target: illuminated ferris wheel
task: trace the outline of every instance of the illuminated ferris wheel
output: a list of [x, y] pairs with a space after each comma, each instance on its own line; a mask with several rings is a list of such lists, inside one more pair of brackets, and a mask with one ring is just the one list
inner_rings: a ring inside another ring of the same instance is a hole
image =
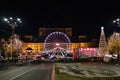
[[46, 38], [44, 42], [44, 47], [45, 51], [49, 52], [50, 51], [55, 50], [57, 48], [64, 49], [62, 50], [70, 51], [71, 46], [71, 42], [69, 38], [65, 33], [61, 32], [53, 32], [49, 34]]

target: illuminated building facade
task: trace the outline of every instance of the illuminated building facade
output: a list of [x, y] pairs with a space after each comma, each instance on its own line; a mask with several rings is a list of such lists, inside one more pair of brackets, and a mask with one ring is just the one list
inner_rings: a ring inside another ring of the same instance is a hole
[[39, 36], [42, 37], [42, 36], [46, 36], [51, 33], [55, 31], [63, 32], [68, 36], [72, 36], [72, 28], [39, 28]]
[[[40, 53], [44, 51], [44, 40], [46, 39], [47, 35], [49, 35], [51, 33], [56, 31], [63, 32], [70, 38], [71, 42], [71, 52], [75, 51], [74, 50], [74, 49], [79, 48], [85, 48], [96, 47], [96, 42], [95, 41], [87, 42], [85, 40], [87, 36], [79, 36], [77, 37], [77, 41], [74, 41], [74, 39], [72, 35], [72, 28], [39, 28], [39, 37], [35, 39], [35, 42], [26, 42], [24, 41], [23, 45], [23, 49], [22, 49], [24, 54], [25, 52], [26, 54], [26, 50], [29, 46], [30, 47], [34, 50], [31, 52], [36, 53]], [[29, 37], [26, 38], [30, 38], [30, 41], [32, 37], [29, 36]]]

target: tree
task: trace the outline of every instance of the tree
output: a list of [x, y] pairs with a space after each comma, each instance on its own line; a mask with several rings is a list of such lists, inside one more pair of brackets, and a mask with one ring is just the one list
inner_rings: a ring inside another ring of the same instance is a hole
[[10, 36], [9, 41], [8, 39], [9, 45], [8, 50], [11, 54], [11, 55], [14, 59], [16, 57], [21, 53], [22, 49], [22, 42], [16, 34], [12, 34], [14, 35]]
[[108, 39], [108, 41], [107, 48], [110, 54], [117, 54], [118, 55], [118, 59], [120, 63], [120, 33], [114, 32], [113, 35], [111, 35]]
[[1, 39], [0, 44], [0, 55], [4, 57], [5, 59], [7, 54], [6, 52], [8, 44], [7, 43], [4, 39]]

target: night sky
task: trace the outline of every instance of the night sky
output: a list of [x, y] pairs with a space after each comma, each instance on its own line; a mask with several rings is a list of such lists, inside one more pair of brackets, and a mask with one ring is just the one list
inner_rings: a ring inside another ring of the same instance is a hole
[[10, 27], [4, 22], [2, 21], [3, 17], [19, 17], [22, 19], [23, 23], [18, 25], [19, 26], [15, 29], [15, 33], [25, 35], [29, 35], [38, 36], [38, 28], [43, 27], [50, 27], [48, 28], [55, 27], [53, 28], [58, 27], [64, 28], [65, 27], [69, 27], [73, 28], [73, 36], [84, 35], [90, 36], [92, 38], [98, 38], [100, 34], [100, 27], [104, 25], [105, 29], [106, 36], [112, 35], [113, 31], [119, 31], [119, 28], [111, 22], [115, 19], [119, 17], [120, 17], [120, 9], [119, 4], [117, 7], [117, 4], [113, 3], [110, 4], [108, 1], [108, 3], [102, 2], [101, 3], [97, 2], [98, 3], [83, 2], [63, 1], [40, 1], [40, 2], [33, 0], [35, 1], [21, 1], [17, 0], [19, 1], [14, 2], [16, 1], [10, 2], [12, 1], [7, 1], [0, 3], [0, 18], [1, 16], [0, 25], [0, 29], [2, 29], [10, 32]]

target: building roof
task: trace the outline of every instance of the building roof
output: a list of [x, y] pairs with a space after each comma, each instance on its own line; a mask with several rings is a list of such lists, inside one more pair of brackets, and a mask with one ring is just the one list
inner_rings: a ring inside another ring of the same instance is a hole
[[30, 47], [29, 47], [25, 50], [34, 50]]

